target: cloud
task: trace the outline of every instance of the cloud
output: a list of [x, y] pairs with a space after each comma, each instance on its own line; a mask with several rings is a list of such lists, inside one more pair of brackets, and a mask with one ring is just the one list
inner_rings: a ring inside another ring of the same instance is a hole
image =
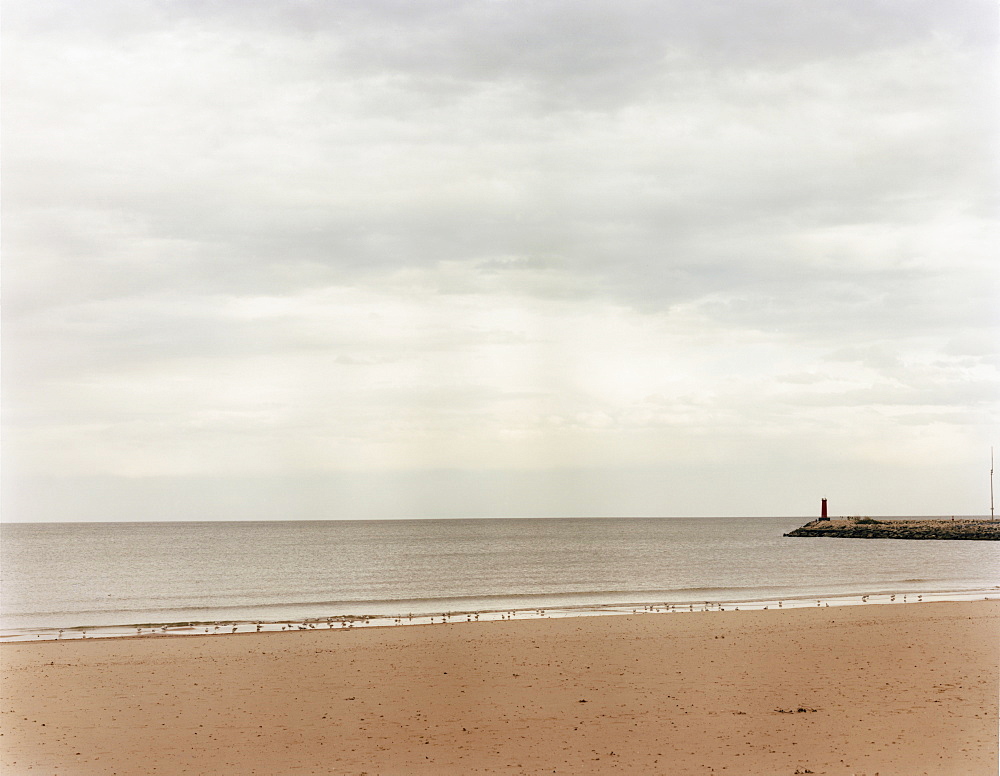
[[537, 2], [104, 2], [14, 2], [5, 11], [6, 72], [4, 130], [5, 372], [10, 448], [24, 470], [148, 476], [467, 467], [478, 470], [677, 465], [680, 460], [749, 454], [779, 437], [793, 447], [820, 436], [903, 451], [916, 421], [948, 450], [985, 444], [998, 425], [988, 390], [996, 384], [996, 18], [991, 2], [853, 2]]
[[[508, 256], [566, 262], [572, 274], [594, 277], [596, 287], [659, 304], [713, 286], [742, 265], [808, 264], [810, 256], [788, 257], [787, 238], [805, 230], [869, 224], [869, 231], [923, 220], [946, 192], [967, 207], [976, 177], [987, 186], [981, 158], [991, 128], [971, 107], [982, 62], [974, 47], [958, 48], [975, 30], [957, 25], [921, 28], [882, 7], [866, 15], [791, 11], [775, 26], [770, 5], [746, 13], [717, 5], [657, 4], [625, 12], [605, 4], [540, 3], [523, 12], [503, 3], [457, 3], [420, 10], [394, 4], [256, 5], [235, 13], [180, 4], [154, 14], [113, 39], [106, 6], [79, 32], [79, 10], [65, 15], [74, 25], [32, 31], [13, 56], [40, 65], [12, 95], [8, 133], [19, 152], [8, 155], [8, 186], [36, 226], [29, 238], [45, 240], [55, 219], [64, 253], [125, 252], [113, 270], [161, 287], [164, 281], [272, 289], [276, 283], [342, 282], [357, 273]], [[44, 188], [45, 214], [30, 205], [36, 187]], [[565, 91], [576, 95], [571, 105], [546, 104]], [[70, 221], [53, 204], [73, 206]], [[150, 271], [167, 261], [175, 272]]]

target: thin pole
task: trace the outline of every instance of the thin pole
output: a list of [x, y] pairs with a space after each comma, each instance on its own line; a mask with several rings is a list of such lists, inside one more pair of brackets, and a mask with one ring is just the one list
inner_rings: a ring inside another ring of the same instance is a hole
[[994, 516], [994, 490], [993, 486], [994, 464], [994, 449], [991, 445], [991, 457], [990, 480], [991, 520], [995, 519]]

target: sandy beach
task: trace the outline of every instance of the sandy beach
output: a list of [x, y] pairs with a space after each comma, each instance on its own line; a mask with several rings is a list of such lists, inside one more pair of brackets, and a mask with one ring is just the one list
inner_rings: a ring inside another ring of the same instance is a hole
[[148, 637], [2, 644], [2, 761], [4, 774], [465, 774], [470, 773], [823, 774], [996, 776], [998, 768], [998, 689], [1000, 685], [1000, 602], [981, 601], [783, 610], [658, 614], [187, 637]]

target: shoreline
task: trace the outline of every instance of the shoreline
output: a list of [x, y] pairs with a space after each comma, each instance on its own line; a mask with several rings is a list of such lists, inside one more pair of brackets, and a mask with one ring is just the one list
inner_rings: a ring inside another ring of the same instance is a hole
[[1000, 601], [978, 601], [694, 612], [685, 618], [636, 615], [455, 623], [452, 627], [362, 628], [261, 633], [252, 638], [128, 638], [0, 644], [3, 668], [2, 761], [4, 773], [69, 772], [79, 775], [173, 773], [261, 774], [318, 772], [390, 774], [563, 773], [740, 774], [744, 776], [803, 773], [843, 776], [862, 773], [993, 776], [997, 771], [1000, 664]]
[[398, 627], [410, 625], [451, 624], [462, 622], [477, 622], [623, 615], [628, 614], [679, 614], [684, 613], [850, 606], [904, 603], [1000, 600], [1000, 585], [988, 588], [906, 591], [881, 590], [841, 595], [797, 595], [782, 597], [692, 602], [624, 602], [608, 604], [583, 604], [563, 606], [444, 611], [411, 615], [368, 615], [362, 614], [268, 620], [232, 619], [134, 623], [94, 626], [68, 626], [61, 628], [8, 629], [0, 632], [0, 643], [20, 643], [58, 640], [185, 636], [337, 629]]

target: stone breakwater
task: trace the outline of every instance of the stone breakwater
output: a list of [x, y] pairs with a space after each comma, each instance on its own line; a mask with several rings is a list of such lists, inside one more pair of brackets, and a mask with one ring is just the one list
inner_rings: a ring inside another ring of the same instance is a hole
[[834, 518], [827, 520], [815, 520], [783, 536], [790, 537], [820, 537], [942, 540], [946, 539], [969, 540], [1000, 540], [1000, 520], [978, 519], [878, 520], [870, 518]]

